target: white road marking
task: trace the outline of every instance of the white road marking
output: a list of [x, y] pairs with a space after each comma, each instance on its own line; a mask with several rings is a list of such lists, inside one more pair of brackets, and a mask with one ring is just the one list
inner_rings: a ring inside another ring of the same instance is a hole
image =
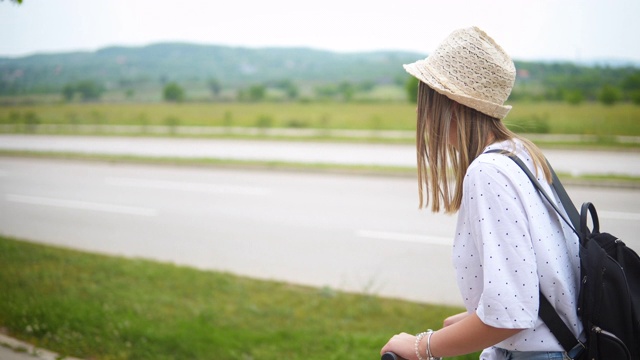
[[[356, 236], [367, 238], [388, 240], [439, 245], [445, 245], [450, 246], [453, 242], [453, 238], [420, 235], [404, 233], [379, 231], [363, 230], [356, 231]], [[636, 221], [640, 220], [640, 214], [638, 213], [604, 211], [598, 212], [600, 218], [612, 219], [619, 220]]]
[[611, 211], [598, 211], [598, 217], [600, 218], [604, 218], [618, 220], [623, 220], [640, 221], [640, 213], [619, 212]]
[[181, 182], [158, 180], [128, 178], [114, 177], [110, 177], [105, 179], [106, 184], [114, 186], [136, 187], [153, 189], [172, 190], [194, 192], [221, 194], [250, 195], [260, 196], [269, 194], [269, 190], [264, 188], [232, 185], [222, 185], [207, 183], [185, 182]]
[[451, 246], [453, 242], [452, 238], [431, 236], [392, 232], [375, 231], [365, 230], [358, 230], [355, 234], [359, 237], [388, 240], [396, 241], [420, 243], [426, 244]]
[[158, 212], [154, 209], [149, 208], [125, 206], [112, 204], [82, 201], [41, 197], [12, 194], [6, 194], [6, 199], [11, 202], [35, 205], [51, 206], [74, 209], [97, 211], [132, 215], [143, 216], [156, 216]]

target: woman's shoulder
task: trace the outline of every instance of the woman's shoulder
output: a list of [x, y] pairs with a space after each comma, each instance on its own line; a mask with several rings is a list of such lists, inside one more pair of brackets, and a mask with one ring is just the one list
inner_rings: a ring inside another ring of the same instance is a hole
[[[516, 174], [522, 173], [520, 167], [506, 154], [514, 154], [520, 158], [530, 169], [533, 169], [533, 161], [523, 145], [516, 139], [494, 143], [488, 146], [483, 151], [470, 165], [466, 173], [467, 178], [482, 177], [490, 177], [495, 178], [512, 179], [520, 176]], [[496, 150], [501, 150], [505, 153], [499, 152], [493, 152]]]
[[[487, 166], [487, 164], [497, 166], [509, 168], [519, 168], [507, 155], [517, 155], [528, 167], [532, 168], [534, 162], [531, 155], [523, 144], [519, 139], [515, 138], [504, 141], [497, 142], [487, 146], [483, 151], [472, 163], [478, 166]], [[497, 150], [501, 150], [498, 153]]]

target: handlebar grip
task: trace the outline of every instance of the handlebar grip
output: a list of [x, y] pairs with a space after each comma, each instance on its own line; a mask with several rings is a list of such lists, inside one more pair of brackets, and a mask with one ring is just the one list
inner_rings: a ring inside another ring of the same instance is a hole
[[382, 355], [381, 360], [401, 360], [395, 353], [391, 352], [387, 352]]

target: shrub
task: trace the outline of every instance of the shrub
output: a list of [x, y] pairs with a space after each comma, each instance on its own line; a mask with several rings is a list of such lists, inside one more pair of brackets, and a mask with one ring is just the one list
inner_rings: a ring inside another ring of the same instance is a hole
[[299, 119], [291, 119], [286, 122], [285, 126], [289, 128], [304, 128], [308, 127], [308, 123], [306, 121]]
[[584, 95], [582, 91], [578, 90], [572, 90], [570, 91], [566, 91], [564, 94], [564, 100], [570, 104], [577, 105], [583, 102], [584, 100]]
[[273, 120], [270, 116], [266, 115], [261, 115], [257, 118], [256, 125], [259, 128], [268, 128], [272, 126]]
[[406, 88], [408, 100], [412, 103], [417, 103], [417, 98], [419, 81], [416, 77], [411, 76], [407, 81], [405, 85], [405, 90]]
[[629, 96], [630, 96], [631, 101], [636, 105], [640, 105], [640, 90], [636, 90], [636, 91], [631, 92]]
[[165, 101], [174, 102], [182, 102], [185, 96], [184, 89], [175, 82], [172, 82], [167, 84], [164, 88], [163, 92], [163, 96]]
[[105, 90], [103, 86], [99, 83], [95, 81], [91, 80], [84, 80], [74, 83], [70, 83], [65, 85], [62, 90], [62, 95], [66, 101], [72, 101], [78, 93], [82, 101], [90, 101], [99, 100]]
[[598, 97], [601, 103], [605, 105], [609, 105], [609, 106], [613, 105], [621, 99], [621, 93], [619, 89], [614, 87], [610, 85], [604, 85], [601, 90]]

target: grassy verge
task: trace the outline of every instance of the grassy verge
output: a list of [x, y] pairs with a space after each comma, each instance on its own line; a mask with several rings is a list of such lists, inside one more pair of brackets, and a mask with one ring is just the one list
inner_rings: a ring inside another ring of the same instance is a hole
[[[4, 264], [0, 277], [0, 327], [13, 336], [66, 355], [95, 359], [377, 359], [380, 348], [392, 334], [402, 331], [418, 332], [429, 327], [439, 327], [444, 317], [461, 309], [422, 304], [292, 285], [284, 283], [253, 280], [229, 274], [206, 271], [137, 259], [126, 259], [85, 253], [24, 242], [0, 236], [0, 263]], [[476, 354], [458, 359], [478, 358]]]
[[[251, 161], [220, 159], [200, 159], [130, 156], [51, 152], [22, 151], [0, 150], [0, 156], [7, 156], [41, 158], [52, 158], [74, 160], [101, 161], [129, 163], [137, 163], [178, 166], [210, 166], [255, 169], [293, 171], [302, 171], [384, 176], [395, 176], [416, 177], [416, 169], [411, 167], [374, 166], [366, 165], [350, 165], [315, 163], [295, 163], [276, 161]], [[565, 173], [558, 173], [559, 178], [566, 184], [593, 185], [611, 186], [631, 188], [640, 188], [640, 177], [617, 175], [592, 175], [586, 174], [578, 176]]]
[[[238, 127], [214, 127], [164, 126], [144, 127], [132, 125], [80, 125], [76, 126], [64, 125], [39, 125], [32, 128], [28, 128], [21, 125], [0, 125], [0, 134], [54, 135], [65, 136], [121, 136], [134, 138], [149, 137], [183, 139], [193, 138], [202, 139], [230, 139], [264, 141], [325, 142], [344, 143], [415, 144], [415, 132], [408, 130], [320, 129], [309, 129]], [[636, 137], [627, 137], [619, 135], [611, 136], [602, 136], [583, 134], [536, 134], [520, 133], [541, 147], [548, 148], [587, 149], [620, 150], [640, 150], [640, 143]]]
[[253, 169], [297, 171], [323, 172], [353, 174], [395, 176], [416, 176], [416, 168], [385, 166], [363, 165], [351, 165], [324, 163], [298, 163], [279, 161], [261, 161], [203, 158], [151, 157], [128, 155], [91, 154], [58, 152], [0, 150], [0, 156], [42, 158], [50, 158], [72, 160], [103, 161], [111, 162], [134, 163], [180, 166], [207, 166], [241, 168]]

